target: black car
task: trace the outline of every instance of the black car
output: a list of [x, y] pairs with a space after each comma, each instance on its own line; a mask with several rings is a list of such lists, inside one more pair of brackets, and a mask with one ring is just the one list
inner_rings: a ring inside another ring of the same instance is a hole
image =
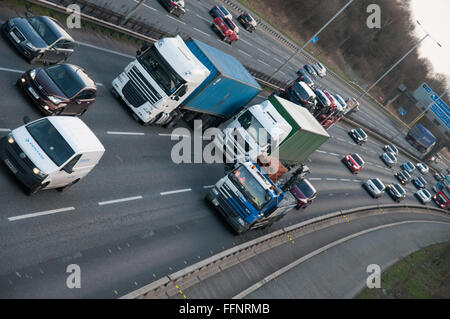
[[251, 15], [246, 12], [245, 12], [236, 18], [247, 31], [252, 32], [256, 30], [256, 26], [257, 24], [255, 20]]
[[390, 196], [391, 198], [397, 202], [399, 202], [405, 198], [406, 196], [406, 192], [403, 188], [403, 187], [398, 184], [391, 184], [386, 186], [386, 191]]
[[317, 76], [317, 72], [316, 71], [311, 65], [307, 64], [306, 65], [305, 63], [304, 68], [309, 74], [313, 76]]
[[184, 14], [185, 14], [185, 7], [184, 0], [159, 0], [159, 1], [167, 10], [170, 14], [174, 14], [175, 16], [180, 17]]
[[421, 189], [426, 187], [427, 183], [423, 177], [419, 176], [412, 179], [412, 185], [413, 183], [415, 187], [416, 186], [417, 189]]
[[350, 131], [348, 133], [353, 140], [358, 144], [361, 145], [366, 142], [367, 142], [368, 138], [367, 134], [360, 128], [356, 128], [358, 129], [353, 129]]
[[46, 62], [51, 64], [64, 62], [73, 54], [75, 41], [54, 18], [43, 16], [36, 16], [34, 17], [28, 16], [24, 18], [17, 17], [8, 19], [3, 25], [2, 28], [6, 36], [21, 54], [31, 63], [39, 61]]
[[302, 68], [297, 71], [297, 73], [298, 77], [296, 81], [302, 81], [306, 83], [306, 84], [312, 88], [314, 88], [315, 85], [312, 79], [310, 74], [303, 68]]
[[396, 173], [395, 174], [396, 177], [402, 185], [404, 185], [410, 182], [411, 178], [411, 175], [406, 171], [404, 170], [402, 170]]
[[46, 115], [83, 115], [87, 110], [96, 100], [97, 90], [95, 83], [82, 68], [69, 64], [59, 64], [41, 68], [37, 68], [27, 71], [19, 78], [18, 83], [23, 90], [37, 106], [42, 113]]

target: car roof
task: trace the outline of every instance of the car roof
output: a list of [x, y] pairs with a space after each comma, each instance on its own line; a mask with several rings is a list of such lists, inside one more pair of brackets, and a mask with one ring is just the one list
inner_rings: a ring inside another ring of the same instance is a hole
[[39, 18], [57, 35], [59, 39], [63, 38], [66, 40], [70, 40], [70, 41], [74, 42], [74, 40], [67, 32], [62, 26], [59, 21], [52, 17], [44, 16], [40, 16]]

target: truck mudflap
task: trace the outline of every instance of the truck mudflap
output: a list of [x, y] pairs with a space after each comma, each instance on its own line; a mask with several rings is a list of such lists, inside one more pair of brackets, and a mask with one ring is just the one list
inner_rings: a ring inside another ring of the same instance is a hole
[[232, 228], [236, 233], [240, 233], [244, 232], [248, 229], [248, 225], [228, 203], [226, 199], [222, 196], [215, 186], [214, 188], [210, 189], [206, 195], [205, 198], [225, 219]]

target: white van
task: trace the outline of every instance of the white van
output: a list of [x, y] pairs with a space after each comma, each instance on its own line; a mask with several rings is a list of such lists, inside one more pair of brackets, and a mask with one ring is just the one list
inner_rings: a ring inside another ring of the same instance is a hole
[[44, 189], [58, 188], [61, 192], [76, 183], [90, 172], [99, 162], [105, 150], [102, 144], [89, 128], [78, 117], [60, 116], [52, 116], [39, 119], [30, 123], [25, 117], [25, 125], [15, 129], [0, 141], [0, 157], [2, 161], [26, 188], [29, 195]]

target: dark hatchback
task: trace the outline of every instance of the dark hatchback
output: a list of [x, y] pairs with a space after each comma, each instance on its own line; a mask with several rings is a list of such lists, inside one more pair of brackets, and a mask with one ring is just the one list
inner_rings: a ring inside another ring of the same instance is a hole
[[412, 179], [412, 183], [417, 189], [421, 189], [426, 187], [427, 183], [425, 179], [423, 177], [419, 176]]
[[406, 195], [406, 191], [398, 184], [391, 184], [386, 186], [386, 191], [390, 196], [391, 198], [397, 202], [399, 202], [404, 199], [405, 199]]
[[299, 182], [295, 184], [291, 187], [290, 191], [297, 201], [297, 204], [296, 209], [305, 208], [312, 204], [312, 203], [317, 196], [317, 192], [313, 185], [311, 184], [309, 180], [305, 179], [304, 179]]
[[297, 71], [297, 73], [298, 77], [296, 81], [302, 81], [304, 82], [312, 88], [316, 87], [315, 86], [314, 82], [312, 79], [310, 74], [303, 68], [302, 68]]
[[351, 137], [357, 144], [361, 145], [366, 142], [367, 142], [368, 138], [366, 133], [360, 128], [359, 128], [349, 131], [350, 138]]
[[304, 68], [310, 75], [314, 76], [314, 77], [318, 75], [315, 69], [309, 64], [305, 64], [304, 67]]
[[52, 66], [33, 69], [26, 72], [19, 78], [18, 84], [38, 107], [40, 111], [46, 115], [81, 115], [85, 113], [90, 105], [94, 103], [97, 95], [97, 89], [93, 80], [87, 75], [83, 69], [77, 66], [69, 64], [58, 64]]
[[395, 174], [396, 177], [402, 185], [409, 183], [411, 179], [411, 175], [406, 171], [404, 170], [402, 170], [396, 173]]
[[18, 17], [9, 19], [7, 22], [3, 24], [2, 28], [6, 36], [21, 54], [31, 63], [39, 61], [50, 63], [59, 63], [64, 62], [73, 54], [75, 41], [73, 39], [56, 20], [50, 17], [42, 16], [28, 17], [22, 18]]

